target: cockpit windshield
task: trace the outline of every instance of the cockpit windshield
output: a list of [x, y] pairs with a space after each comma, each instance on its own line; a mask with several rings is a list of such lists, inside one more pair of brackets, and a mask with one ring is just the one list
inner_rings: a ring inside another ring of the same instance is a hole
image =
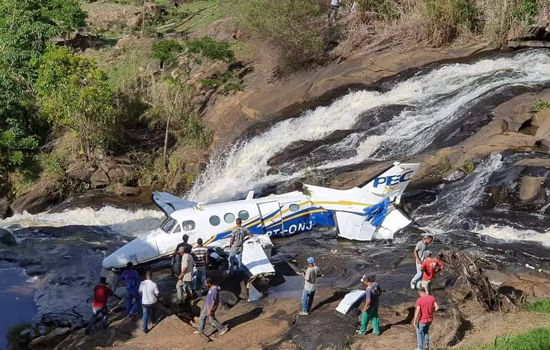
[[161, 224], [160, 229], [166, 233], [170, 233], [174, 227], [177, 223], [177, 221], [169, 217]]

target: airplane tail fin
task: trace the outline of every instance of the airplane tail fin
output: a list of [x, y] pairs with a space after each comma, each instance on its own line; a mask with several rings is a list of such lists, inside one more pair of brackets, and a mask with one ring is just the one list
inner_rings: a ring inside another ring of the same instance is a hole
[[358, 191], [358, 202], [376, 203], [388, 198], [389, 198], [391, 202], [399, 202], [400, 197], [420, 166], [420, 163], [403, 163], [395, 162], [393, 166], [376, 176]]

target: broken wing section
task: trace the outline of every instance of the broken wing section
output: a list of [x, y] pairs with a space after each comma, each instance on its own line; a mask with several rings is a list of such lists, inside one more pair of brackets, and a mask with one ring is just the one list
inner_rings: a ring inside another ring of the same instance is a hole
[[154, 192], [152, 198], [156, 206], [160, 209], [168, 216], [172, 213], [178, 210], [189, 208], [191, 208], [197, 205], [197, 202], [189, 201], [184, 199], [165, 192]]
[[248, 272], [249, 277], [267, 276], [275, 273], [273, 266], [270, 262], [268, 255], [271, 255], [272, 244], [270, 238], [266, 235], [259, 235], [245, 241], [243, 245], [242, 262]]

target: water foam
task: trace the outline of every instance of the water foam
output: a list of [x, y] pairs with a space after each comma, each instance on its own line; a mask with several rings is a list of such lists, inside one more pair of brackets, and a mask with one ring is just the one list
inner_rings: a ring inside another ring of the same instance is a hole
[[542, 233], [532, 230], [522, 230], [507, 226], [493, 225], [475, 229], [474, 232], [475, 232], [482, 236], [488, 236], [497, 239], [511, 241], [526, 241], [537, 242], [541, 243], [545, 246], [550, 247], [550, 236], [549, 232]]
[[100, 226], [105, 227], [114, 232], [125, 235], [138, 236], [156, 227], [164, 216], [162, 212], [155, 210], [147, 210], [141, 209], [133, 211], [107, 206], [97, 210], [90, 208], [80, 208], [68, 210], [60, 213], [41, 213], [33, 215], [26, 212], [22, 214], [17, 214], [4, 220], [0, 220], [0, 228], [14, 229], [25, 227], [58, 227], [75, 225], [94, 226]]
[[361, 91], [349, 93], [327, 107], [321, 107], [305, 112], [301, 117], [280, 122], [262, 134], [231, 147], [218, 157], [213, 158], [188, 195], [191, 200], [206, 201], [232, 198], [236, 190], [246, 191], [271, 183], [289, 180], [303, 175], [303, 171], [287, 174], [266, 174], [269, 169], [267, 162], [273, 156], [295, 142], [320, 140], [336, 130], [349, 130], [353, 128], [363, 113], [379, 107], [394, 105], [407, 105], [411, 107], [381, 126], [372, 134], [363, 133], [364, 140], [350, 143], [348, 138], [335, 146], [334, 151], [348, 149], [355, 151], [355, 156], [344, 155], [338, 159], [319, 164], [313, 168], [332, 168], [360, 163], [370, 158], [383, 159], [414, 154], [426, 149], [443, 129], [459, 118], [462, 107], [482, 97], [497, 93], [503, 88], [513, 86], [532, 86], [550, 82], [550, 53], [539, 51], [518, 53], [512, 57], [484, 60], [471, 64], [455, 64], [443, 66], [426, 74], [416, 76], [400, 83], [388, 92]]

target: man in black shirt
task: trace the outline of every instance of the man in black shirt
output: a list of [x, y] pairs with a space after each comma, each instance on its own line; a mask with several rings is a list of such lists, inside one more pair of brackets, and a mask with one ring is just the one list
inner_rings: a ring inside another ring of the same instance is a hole
[[182, 242], [178, 244], [175, 250], [174, 251], [171, 262], [172, 268], [173, 273], [177, 276], [176, 277], [180, 275], [181, 271], [181, 256], [178, 252], [180, 248], [184, 248], [188, 247], [189, 251], [191, 251], [192, 247], [188, 242], [189, 237], [186, 233], [182, 237]]

